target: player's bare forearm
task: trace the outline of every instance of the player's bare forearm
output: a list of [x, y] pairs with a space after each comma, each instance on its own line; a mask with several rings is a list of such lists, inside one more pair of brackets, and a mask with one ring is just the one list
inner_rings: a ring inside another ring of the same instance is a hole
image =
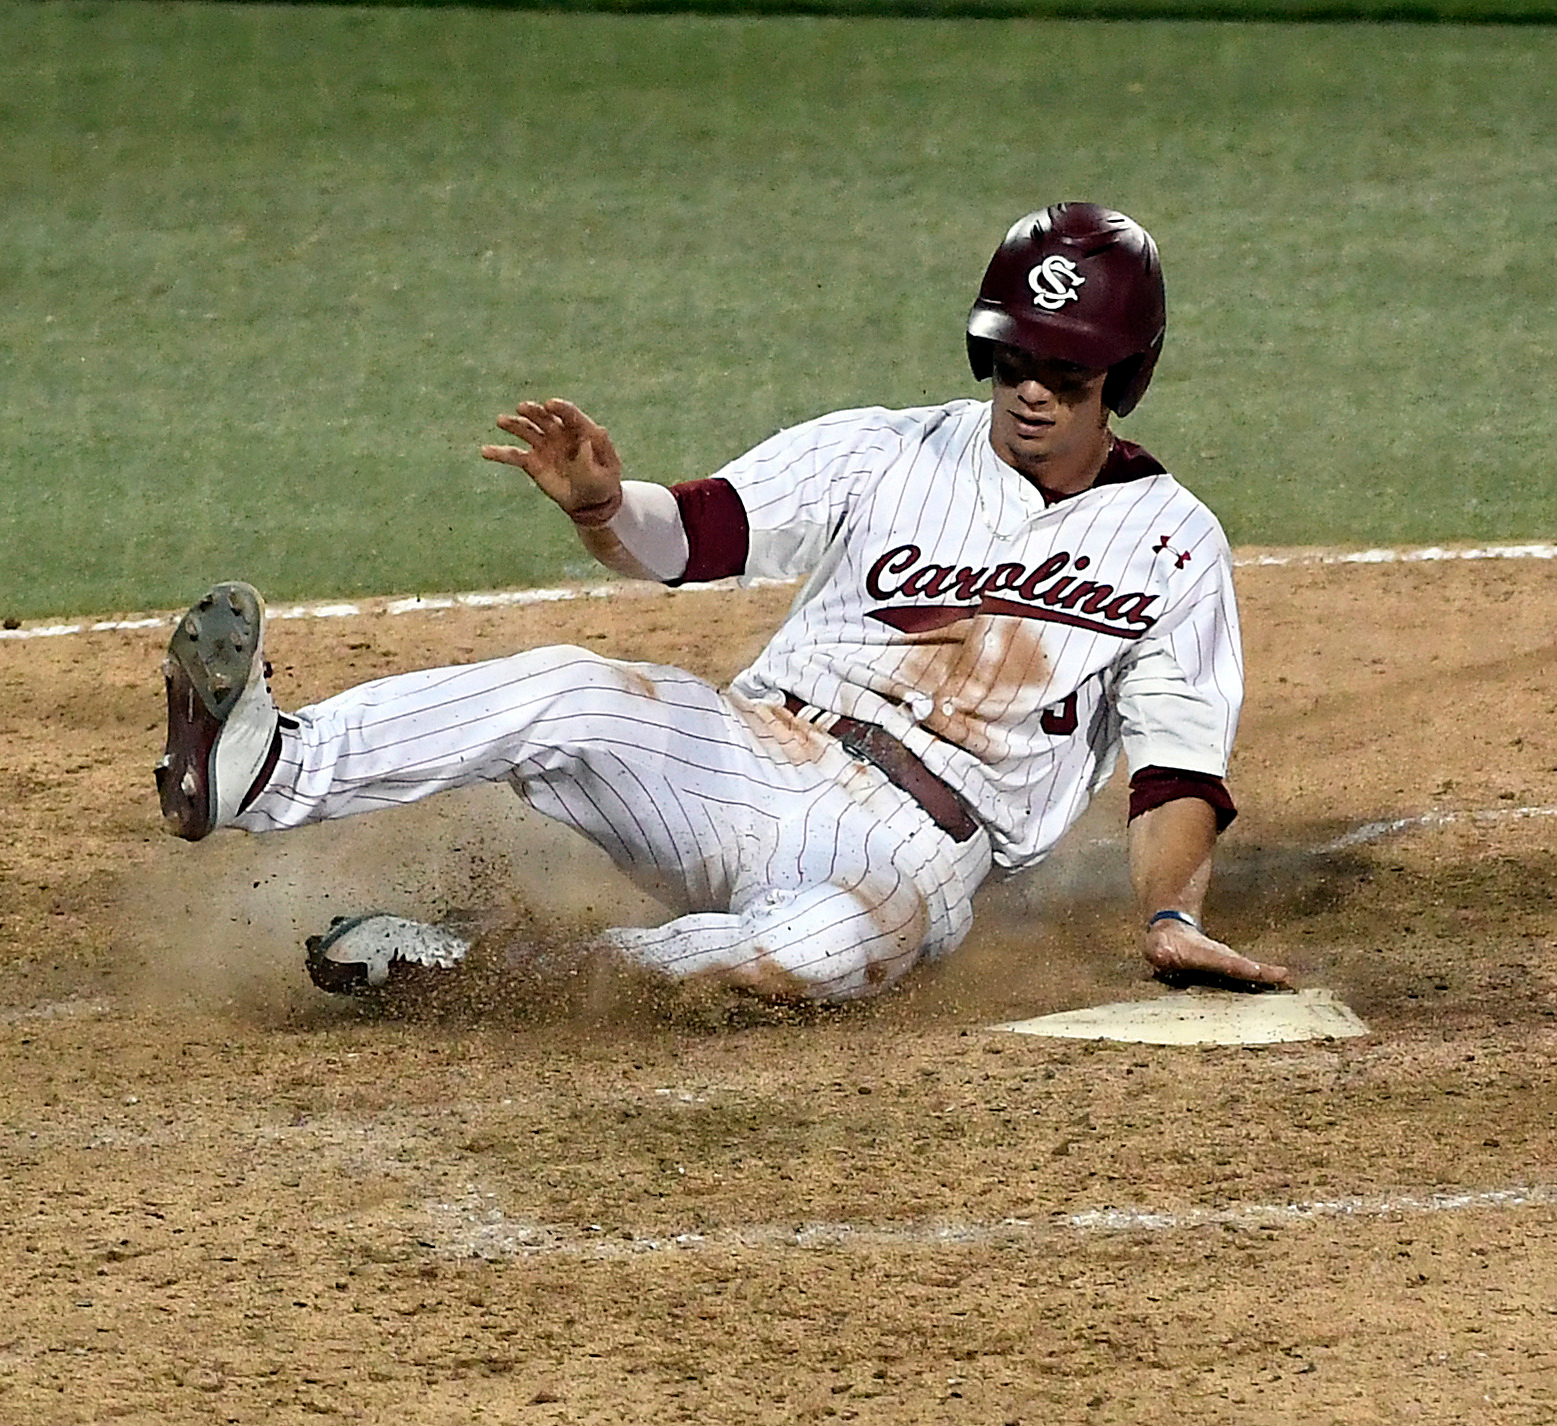
[[[1211, 976], [1263, 985], [1284, 985], [1289, 979], [1286, 967], [1266, 965], [1242, 955], [1200, 930], [1201, 907], [1210, 881], [1217, 832], [1215, 811], [1208, 803], [1192, 796], [1163, 803], [1132, 820], [1129, 837], [1131, 877], [1143, 928], [1142, 953], [1158, 973]], [[1147, 924], [1162, 911], [1178, 912], [1189, 921], [1167, 916]]]
[[1138, 816], [1130, 824], [1130, 864], [1132, 884], [1140, 907], [1147, 917], [1162, 909], [1178, 910], [1198, 919], [1210, 878], [1216, 838], [1215, 812], [1209, 803], [1195, 796], [1167, 802]]
[[576, 524], [576, 529], [585, 548], [600, 564], [625, 577], [656, 582], [660, 578], [636, 559], [619, 538], [607, 525], [594, 527]]

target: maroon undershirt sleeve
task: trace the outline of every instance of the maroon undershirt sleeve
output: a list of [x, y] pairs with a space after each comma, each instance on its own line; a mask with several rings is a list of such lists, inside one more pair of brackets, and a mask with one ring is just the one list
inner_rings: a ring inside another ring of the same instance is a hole
[[1237, 815], [1237, 809], [1222, 779], [1205, 773], [1149, 766], [1133, 774], [1130, 785], [1129, 816], [1131, 820], [1144, 813], [1167, 802], [1187, 797], [1196, 797], [1210, 804], [1215, 811], [1218, 834], [1227, 828]]
[[715, 477], [671, 485], [670, 490], [677, 503], [688, 544], [689, 554], [687, 566], [680, 579], [666, 581], [673, 586], [688, 582], [707, 582], [744, 573], [749, 549], [749, 525], [745, 509], [739, 495], [728, 481]]

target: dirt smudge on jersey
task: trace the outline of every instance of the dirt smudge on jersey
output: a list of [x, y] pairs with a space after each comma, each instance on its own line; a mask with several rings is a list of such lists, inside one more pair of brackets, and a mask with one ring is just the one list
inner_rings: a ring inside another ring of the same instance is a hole
[[1051, 670], [1041, 642], [1041, 623], [1009, 615], [975, 613], [966, 620], [909, 637], [895, 679], [900, 685], [896, 695], [909, 704], [917, 697], [929, 697], [934, 704], [920, 721], [928, 730], [983, 760], [997, 759], [1009, 752], [1008, 728], [1036, 712], [1044, 704]]
[[733, 967], [713, 969], [686, 978], [687, 989], [694, 992], [698, 989], [716, 990], [729, 986], [780, 1003], [799, 1003], [811, 999], [811, 989], [805, 979], [781, 965], [772, 952], [758, 945], [752, 958]]
[[930, 928], [930, 915], [922, 897], [905, 881], [892, 896], [878, 901], [862, 900], [868, 915], [882, 936], [892, 939], [895, 946], [894, 954], [875, 954], [864, 966], [864, 977], [869, 986], [877, 988], [898, 980], [914, 966]]
[[733, 707], [749, 723], [764, 742], [775, 744], [789, 761], [799, 764], [820, 762], [837, 743], [831, 734], [780, 705], [754, 701], [731, 694], [729, 698]]
[[623, 663], [618, 666], [624, 683], [633, 691], [648, 699], [658, 702], [662, 700], [661, 692], [653, 680], [627, 663]]

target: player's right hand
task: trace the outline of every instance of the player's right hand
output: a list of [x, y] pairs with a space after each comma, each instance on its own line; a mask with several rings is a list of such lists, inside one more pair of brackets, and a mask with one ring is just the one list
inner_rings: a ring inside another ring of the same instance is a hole
[[622, 502], [621, 462], [607, 431], [571, 402], [555, 398], [543, 402], [519, 402], [513, 415], [501, 414], [495, 420], [500, 429], [526, 443], [527, 447], [487, 444], [480, 448], [484, 459], [519, 467], [580, 526], [602, 526], [617, 514]]
[[1228, 946], [1181, 922], [1164, 920], [1148, 928], [1143, 939], [1142, 952], [1158, 977], [1172, 984], [1208, 983], [1241, 988], [1287, 988], [1291, 981], [1287, 967], [1263, 964], [1240, 954]]

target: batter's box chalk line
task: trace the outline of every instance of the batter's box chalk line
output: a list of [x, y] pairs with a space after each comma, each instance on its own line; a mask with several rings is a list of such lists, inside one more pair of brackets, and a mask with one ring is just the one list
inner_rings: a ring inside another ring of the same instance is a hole
[[[271, 619], [338, 618], [378, 611], [393, 615], [461, 607], [490, 608], [522, 606], [592, 598], [632, 596], [636, 587], [629, 581], [601, 585], [520, 590], [388, 596], [365, 602], [303, 603], [270, 610]], [[1557, 544], [1518, 544], [1459, 549], [1432, 546], [1410, 550], [1378, 549], [1350, 552], [1328, 551], [1300, 551], [1288, 554], [1266, 553], [1233, 558], [1235, 567], [1287, 567], [1498, 560], [1557, 559]], [[68, 636], [89, 632], [130, 631], [175, 624], [181, 613], [89, 622], [82, 620], [26, 628], [0, 629], [0, 640], [28, 640]], [[707, 584], [691, 583], [678, 587], [677, 595], [732, 588], [733, 580]], [[755, 579], [746, 588], [789, 586], [795, 581]]]
[[101, 999], [70, 999], [61, 1001], [40, 1002], [30, 1006], [0, 1008], [0, 1025], [11, 1025], [30, 1020], [48, 1020], [80, 1016], [94, 1016], [110, 1014], [115, 1009], [111, 1002]]
[[1538, 1184], [1481, 1190], [1420, 1189], [1373, 1196], [1342, 1197], [1282, 1203], [1250, 1203], [1172, 1210], [1137, 1207], [1106, 1207], [1036, 1219], [1011, 1217], [992, 1222], [925, 1220], [896, 1223], [754, 1223], [704, 1231], [638, 1233], [632, 1229], [590, 1225], [582, 1230], [524, 1223], [504, 1215], [494, 1194], [471, 1189], [462, 1201], [426, 1203], [422, 1244], [446, 1256], [492, 1258], [560, 1254], [592, 1259], [613, 1259], [659, 1252], [762, 1250], [774, 1252], [895, 1248], [929, 1250], [975, 1246], [1049, 1243], [1102, 1234], [1155, 1234], [1215, 1228], [1272, 1229], [1311, 1221], [1403, 1219], [1453, 1213], [1524, 1210], [1557, 1207], [1557, 1185]]
[[1458, 824], [1486, 824], [1557, 816], [1557, 807], [1518, 807], [1422, 814], [1418, 816], [1369, 822], [1353, 829], [1316, 848], [1317, 853], [1328, 854], [1381, 840], [1389, 836], [1417, 829], [1431, 829]]

